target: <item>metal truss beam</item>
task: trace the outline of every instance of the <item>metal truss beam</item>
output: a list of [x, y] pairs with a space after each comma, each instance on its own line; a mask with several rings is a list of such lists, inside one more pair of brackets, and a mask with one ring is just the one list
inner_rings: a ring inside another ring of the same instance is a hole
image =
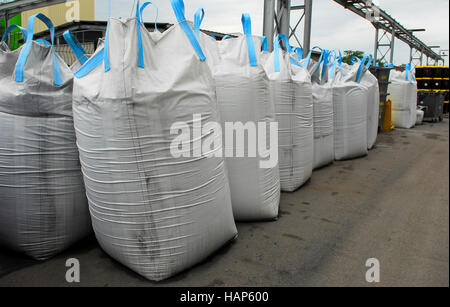
[[[420, 50], [429, 58], [435, 61], [443, 60], [441, 56], [435, 52], [428, 46], [414, 35], [413, 34], [414, 30], [408, 30], [386, 12], [377, 6], [373, 4], [371, 0], [333, 0], [349, 10], [370, 21], [376, 29], [376, 36], [379, 35], [378, 31], [381, 30], [392, 35], [390, 57], [393, 61], [394, 45], [395, 39], [399, 39], [408, 45], [412, 49]], [[376, 50], [378, 50], [378, 38], [376, 38]], [[376, 55], [374, 61], [377, 59]]]

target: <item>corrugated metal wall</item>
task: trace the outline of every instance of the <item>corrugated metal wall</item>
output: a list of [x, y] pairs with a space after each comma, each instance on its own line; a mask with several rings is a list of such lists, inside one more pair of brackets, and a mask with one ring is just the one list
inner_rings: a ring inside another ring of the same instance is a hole
[[[47, 7], [34, 10], [27, 11], [22, 13], [22, 20], [24, 24], [25, 24], [29, 17], [37, 13], [42, 13], [51, 19], [55, 26], [57, 26], [74, 20], [73, 8], [79, 6], [79, 20], [86, 20], [88, 21], [95, 20], [95, 0], [77, 0], [75, 1], [68, 1], [67, 3], [63, 3]], [[47, 29], [45, 25], [41, 22], [37, 22], [35, 26], [34, 31], [36, 33]], [[77, 2], [80, 4], [75, 4], [71, 2]]]

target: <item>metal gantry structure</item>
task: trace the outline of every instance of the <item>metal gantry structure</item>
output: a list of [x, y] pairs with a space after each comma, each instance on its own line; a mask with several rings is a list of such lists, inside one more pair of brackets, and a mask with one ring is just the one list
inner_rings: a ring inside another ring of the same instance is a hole
[[[388, 13], [377, 6], [370, 0], [332, 0], [347, 9], [366, 19], [371, 22], [375, 29], [374, 65], [379, 60], [393, 63], [396, 38], [407, 44], [411, 48], [410, 57], [410, 63], [424, 65], [423, 57], [426, 56], [426, 63], [429, 64], [431, 59], [436, 64], [443, 60], [444, 61], [442, 57], [414, 35], [413, 32], [424, 31], [424, 29], [407, 29], [392, 17]], [[303, 49], [305, 54], [310, 50], [311, 36], [312, 10], [313, 0], [304, 0], [304, 5], [291, 5], [291, 0], [265, 0], [264, 15], [264, 35], [268, 40], [269, 46], [272, 46], [273, 40], [276, 34], [284, 34], [290, 38], [294, 37], [297, 42]], [[295, 10], [303, 12], [293, 28], [291, 26], [291, 18]], [[304, 22], [303, 37], [303, 44], [299, 38], [298, 29], [301, 22]]]
[[[435, 64], [445, 60], [430, 47], [416, 37], [413, 33], [425, 29], [407, 29], [382, 9], [372, 3], [372, 0], [333, 0], [345, 8], [370, 21], [375, 28], [374, 64], [377, 60], [388, 60], [392, 63], [394, 59], [395, 39], [405, 42], [410, 48], [410, 63], [424, 65], [423, 57], [426, 56], [426, 63], [429, 64], [431, 59]], [[269, 49], [273, 49], [273, 40], [276, 34], [283, 34], [290, 38], [294, 38], [306, 53], [310, 50], [311, 38], [312, 12], [313, 0], [303, 0], [303, 4], [292, 5], [292, 0], [264, 0], [264, 35], [267, 37]], [[0, 18], [5, 18], [8, 27], [8, 19], [24, 11], [48, 6], [65, 2], [67, 0], [0, 0]], [[299, 37], [298, 31], [303, 22], [303, 40]], [[291, 25], [291, 21], [297, 17], [294, 28]]]
[[[303, 0], [303, 4], [292, 5], [292, 0], [265, 0], [264, 7], [264, 25], [263, 32], [265, 37], [266, 35], [268, 42], [269, 50], [273, 50], [273, 43], [274, 37], [278, 34], [283, 34], [290, 38], [294, 38], [300, 47], [302, 47], [305, 53], [310, 51], [311, 35], [312, 13], [312, 0]], [[299, 28], [303, 22], [303, 40], [300, 39], [298, 32]], [[291, 21], [296, 18], [295, 26], [291, 27]]]
[[[375, 38], [374, 61], [386, 59], [389, 53], [389, 62], [394, 63], [394, 56], [395, 40], [398, 39], [408, 45], [411, 49], [410, 56], [410, 61], [412, 64], [415, 60], [419, 60], [420, 65], [423, 65], [423, 56], [427, 56], [427, 63], [434, 59], [435, 64], [444, 59], [431, 48], [415, 36], [414, 32], [424, 31], [424, 29], [407, 29], [385, 11], [374, 4], [369, 0], [333, 0], [345, 8], [355, 13], [371, 22], [375, 28]], [[420, 57], [416, 57], [419, 52]]]

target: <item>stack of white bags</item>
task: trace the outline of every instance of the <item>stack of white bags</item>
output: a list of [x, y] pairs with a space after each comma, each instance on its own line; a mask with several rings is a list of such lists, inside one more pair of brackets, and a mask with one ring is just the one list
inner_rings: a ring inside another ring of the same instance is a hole
[[[226, 124], [243, 125], [254, 123], [263, 124], [266, 134], [264, 152], [251, 147], [252, 142], [260, 132], [258, 126], [250, 127], [242, 143], [236, 137], [231, 144], [225, 143], [225, 153], [229, 153], [226, 160], [235, 220], [242, 221], [272, 219], [277, 218], [280, 198], [280, 178], [277, 159], [274, 163], [267, 162], [268, 157], [274, 158], [274, 152], [265, 152], [271, 141], [275, 140], [277, 136], [270, 133], [270, 125], [275, 123], [275, 107], [270, 95], [269, 80], [262, 64], [262, 54], [260, 48], [260, 38], [252, 35], [250, 17], [246, 13], [241, 18], [245, 34], [218, 42], [218, 47], [207, 48], [213, 43], [212, 38], [200, 32], [200, 41], [214, 59], [210, 61], [216, 86], [217, 100], [220, 113], [223, 131], [227, 133]], [[275, 145], [275, 156], [279, 148]], [[240, 150], [244, 155], [237, 155]]]
[[312, 83], [314, 135], [314, 161], [313, 168], [317, 169], [333, 163], [334, 159], [334, 121], [333, 98], [333, 92], [332, 85], [328, 76], [329, 72], [328, 61], [329, 52], [321, 50], [323, 52], [318, 62], [311, 59], [312, 51], [318, 47], [314, 47], [309, 53], [306, 58], [302, 60], [301, 53], [297, 52], [295, 56], [302, 65], [307, 68], [311, 75]]
[[417, 83], [409, 65], [407, 65], [406, 70], [403, 72], [392, 70], [390, 74], [390, 83], [388, 89], [392, 103], [392, 119], [394, 127], [409, 129], [415, 126], [417, 118]]
[[[366, 155], [375, 144], [378, 130], [379, 92], [377, 79], [368, 71], [372, 58], [354, 59], [354, 65], [343, 64], [341, 55], [336, 51], [322, 50], [319, 61], [312, 60], [310, 52], [304, 60], [300, 49], [292, 50], [285, 35], [276, 36], [273, 53], [260, 49], [265, 40], [252, 34], [250, 15], [242, 14], [243, 34], [217, 41], [199, 30], [205, 10], [197, 10], [194, 24], [186, 20], [183, 0], [170, 0], [178, 22], [163, 33], [147, 31], [142, 20], [143, 6], [137, 1], [135, 18], [125, 20], [110, 18], [105, 39], [89, 60], [74, 36], [69, 32], [63, 34], [79, 60], [70, 69], [55, 52], [53, 25], [44, 15], [38, 14], [30, 18], [28, 32], [21, 27], [26, 43], [21, 50], [12, 53], [4, 42], [0, 42], [0, 153], [0, 243], [37, 259], [47, 259], [89, 234], [92, 228], [101, 247], [112, 257], [148, 279], [157, 281], [168, 278], [200, 262], [237, 235], [235, 221], [273, 220], [279, 216], [280, 191], [293, 192], [310, 180], [313, 170], [331, 164], [335, 160], [346, 160]], [[392, 71], [390, 91], [393, 101], [394, 125], [410, 128], [416, 115], [413, 97], [416, 87], [411, 73], [402, 74]], [[53, 34], [51, 43], [33, 40], [33, 24], [37, 17], [47, 24]], [[240, 127], [247, 131], [241, 139], [233, 134]]]
[[313, 105], [311, 77], [306, 69], [292, 61], [289, 53], [281, 49], [280, 39], [283, 39], [285, 44], [289, 49], [289, 44], [285, 36], [281, 35], [274, 41], [274, 51], [270, 54], [265, 63], [265, 69], [270, 80], [271, 97], [274, 102], [279, 129], [279, 156], [281, 187], [281, 191], [291, 192], [295, 191], [311, 178], [313, 169], [314, 152]]

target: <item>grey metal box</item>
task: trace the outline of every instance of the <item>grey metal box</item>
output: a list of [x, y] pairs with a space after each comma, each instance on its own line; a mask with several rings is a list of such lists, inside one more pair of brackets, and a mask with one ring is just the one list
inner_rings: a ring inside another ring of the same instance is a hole
[[422, 107], [425, 113], [424, 117], [424, 121], [431, 121], [433, 122], [442, 121], [443, 115], [444, 95], [440, 92], [418, 92], [418, 105]]

